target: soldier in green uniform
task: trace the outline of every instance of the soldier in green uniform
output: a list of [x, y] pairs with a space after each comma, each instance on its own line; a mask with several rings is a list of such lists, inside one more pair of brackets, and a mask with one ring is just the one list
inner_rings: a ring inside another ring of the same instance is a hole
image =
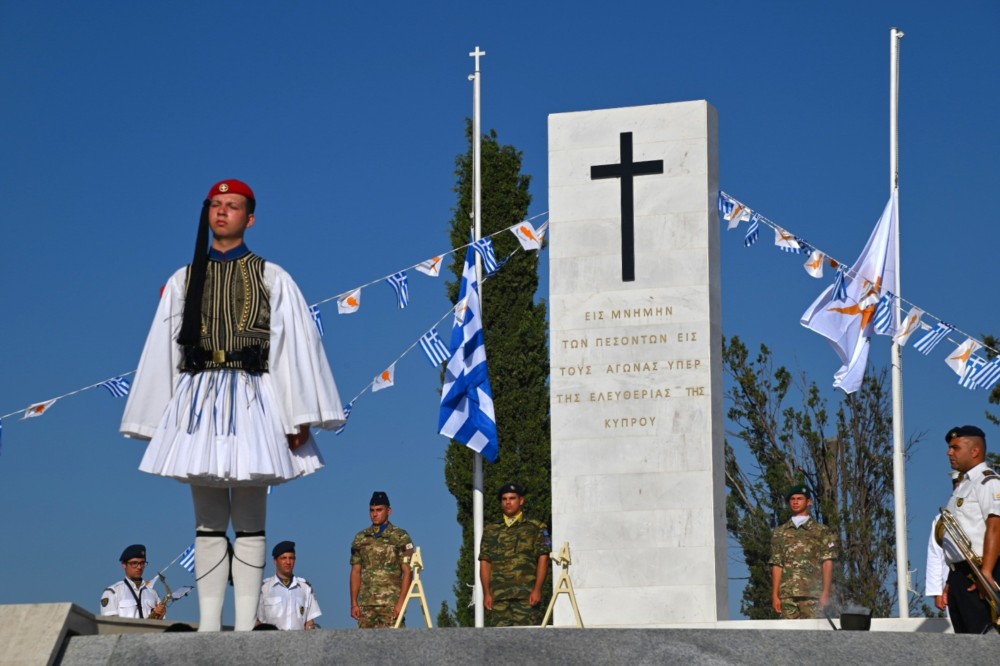
[[834, 561], [837, 556], [837, 537], [830, 528], [813, 520], [810, 515], [812, 500], [810, 490], [804, 485], [795, 485], [785, 494], [793, 515], [790, 520], [776, 528], [772, 536], [772, 552], [770, 563], [772, 570], [772, 604], [774, 609], [784, 619], [805, 619], [818, 617], [820, 612], [829, 602], [831, 594]]
[[409, 564], [414, 548], [408, 532], [388, 522], [392, 511], [387, 494], [381, 491], [375, 491], [370, 501], [370, 517], [373, 525], [355, 535], [351, 548], [351, 573], [350, 578], [351, 616], [358, 621], [359, 628], [393, 627], [403, 607], [412, 579], [412, 574]]
[[549, 570], [549, 553], [551, 545], [547, 527], [543, 523], [523, 516], [525, 489], [517, 483], [507, 483], [498, 491], [504, 522], [485, 526], [480, 548], [480, 577], [484, 594], [484, 606], [487, 611], [487, 625], [493, 627], [539, 625], [543, 616], [541, 603], [543, 586]]

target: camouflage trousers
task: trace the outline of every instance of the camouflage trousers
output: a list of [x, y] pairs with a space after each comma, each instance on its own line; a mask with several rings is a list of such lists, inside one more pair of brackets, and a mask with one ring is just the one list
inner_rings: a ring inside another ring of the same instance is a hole
[[[358, 623], [358, 628], [391, 628], [395, 626], [395, 619], [393, 616], [394, 606], [390, 605], [382, 606], [361, 606], [360, 611], [361, 617]], [[405, 626], [405, 621], [400, 624], [401, 628]]]
[[813, 619], [821, 617], [819, 603], [819, 599], [812, 597], [781, 597], [781, 619]]
[[494, 600], [492, 611], [487, 610], [485, 618], [487, 627], [534, 626], [539, 626], [544, 616], [544, 607], [540, 604], [534, 607], [530, 606], [527, 599], [512, 599], [508, 600]]

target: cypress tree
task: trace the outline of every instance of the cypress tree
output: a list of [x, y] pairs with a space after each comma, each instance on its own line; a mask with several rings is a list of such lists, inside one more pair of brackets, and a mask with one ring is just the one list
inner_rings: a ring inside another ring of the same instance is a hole
[[[525, 514], [550, 525], [551, 501], [547, 326], [545, 302], [535, 300], [538, 284], [538, 253], [522, 251], [513, 233], [503, 233], [492, 238], [498, 261], [519, 249], [493, 277], [483, 282], [483, 315], [485, 343], [499, 436], [499, 457], [497, 463], [484, 462], [484, 523], [500, 521], [502, 513], [495, 493], [506, 482], [518, 482], [527, 488]], [[482, 187], [482, 233], [483, 237], [525, 220], [531, 199], [529, 190], [530, 176], [521, 173], [522, 152], [509, 145], [501, 145], [494, 129], [481, 141]], [[475, 613], [470, 606], [472, 585], [478, 574], [478, 563], [473, 562], [472, 488], [473, 452], [463, 444], [453, 441], [448, 446], [445, 463], [446, 482], [457, 503], [457, 519], [463, 529], [463, 540], [456, 568], [456, 618], [459, 626], [473, 626]], [[472, 224], [472, 122], [467, 122], [468, 151], [456, 157], [457, 199], [450, 234], [453, 248], [469, 243]], [[457, 279], [447, 284], [451, 302], [457, 302], [466, 252], [453, 253], [450, 268]]]

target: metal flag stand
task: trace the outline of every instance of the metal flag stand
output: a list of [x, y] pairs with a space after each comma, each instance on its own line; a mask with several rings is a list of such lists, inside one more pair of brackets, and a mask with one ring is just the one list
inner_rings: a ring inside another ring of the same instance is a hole
[[560, 594], [566, 593], [570, 599], [578, 628], [584, 628], [581, 616], [578, 607], [572, 582], [569, 575], [569, 567], [571, 563], [571, 559], [569, 542], [565, 542], [559, 554], [551, 553], [551, 560], [562, 567], [562, 572], [556, 586], [556, 590], [551, 599], [541, 625], [544, 629], [547, 625], [549, 620], [552, 616], [555, 604]]
[[424, 617], [428, 628], [433, 627], [420, 576], [420, 572], [423, 567], [420, 548], [417, 546], [410, 560], [410, 568], [413, 573], [413, 577], [402, 608], [400, 613], [395, 622], [394, 628], [399, 628], [403, 621], [405, 614], [406, 608], [412, 598], [419, 598], [421, 603]]

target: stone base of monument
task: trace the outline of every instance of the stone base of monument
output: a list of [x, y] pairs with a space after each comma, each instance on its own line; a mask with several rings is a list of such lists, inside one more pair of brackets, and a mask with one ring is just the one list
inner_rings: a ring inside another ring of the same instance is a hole
[[720, 622], [716, 627], [645, 629], [618, 628], [418, 629], [385, 630], [323, 629], [311, 632], [187, 633], [163, 633], [166, 622], [99, 618], [69, 603], [0, 607], [0, 663], [9, 664], [113, 665], [118, 664], [201, 664], [251, 666], [255, 664], [379, 664], [396, 663], [436, 665], [537, 663], [554, 664], [763, 664], [928, 663], [996, 664], [996, 636], [960, 636], [951, 634], [947, 619], [874, 620], [870, 632], [834, 631], [826, 620]]
[[49, 664], [58, 663], [61, 651], [73, 636], [117, 635], [135, 633], [162, 632], [171, 622], [152, 620], [137, 620], [115, 617], [96, 616], [76, 605], [68, 603], [10, 605], [0, 605], [0, 664]]

